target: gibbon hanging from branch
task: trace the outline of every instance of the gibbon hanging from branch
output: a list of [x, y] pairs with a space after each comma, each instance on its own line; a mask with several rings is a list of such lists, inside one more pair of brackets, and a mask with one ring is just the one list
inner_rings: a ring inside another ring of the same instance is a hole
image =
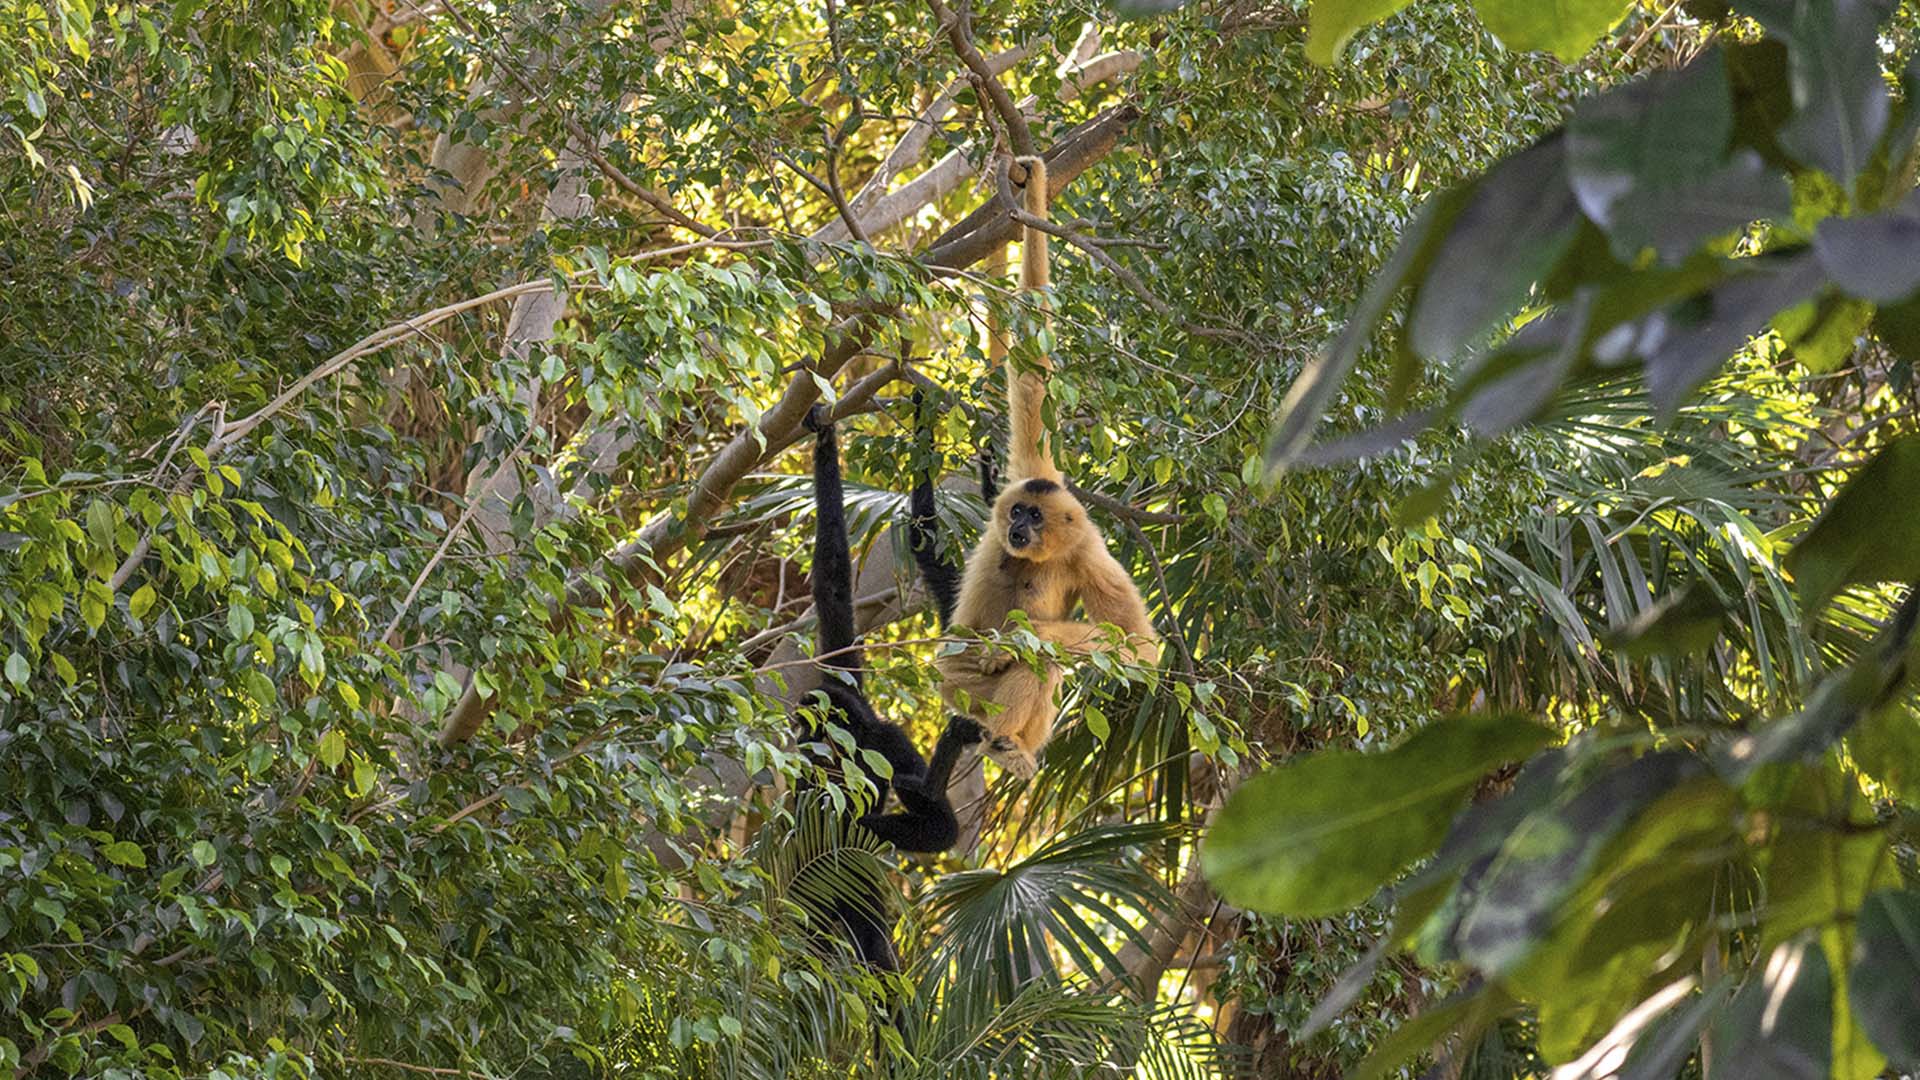
[[[1110, 650], [1141, 664], [1157, 664], [1161, 646], [1137, 587], [1117, 561], [1055, 464], [1044, 416], [1047, 375], [1053, 367], [1044, 353], [1031, 371], [1007, 370], [1010, 434], [1007, 486], [994, 503], [992, 517], [965, 566], [953, 623], [981, 632], [1009, 629], [1012, 611], [1025, 611], [1034, 631], [1042, 638], [1078, 655]], [[979, 721], [988, 730], [988, 754], [1009, 771], [1028, 778], [1037, 770], [1037, 755], [1050, 737], [1057, 710], [1053, 699], [1063, 677], [1055, 665], [1037, 673], [1005, 649], [979, 644], [937, 659], [947, 706]], [[1040, 293], [1049, 283], [1047, 235], [1029, 226], [1023, 236], [1021, 287], [1027, 292]], [[1041, 158], [1018, 159], [1026, 167], [1025, 202], [1028, 214], [1045, 219], [1048, 211], [1047, 171]], [[1076, 605], [1085, 608], [1086, 622], [1071, 619]], [[1103, 624], [1117, 626], [1124, 636], [1119, 642]]]

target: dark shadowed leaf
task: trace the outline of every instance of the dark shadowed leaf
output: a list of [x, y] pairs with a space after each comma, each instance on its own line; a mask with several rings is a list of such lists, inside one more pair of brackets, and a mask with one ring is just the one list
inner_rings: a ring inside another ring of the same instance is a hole
[[1825, 283], [1824, 271], [1810, 254], [1778, 260], [1746, 260], [1753, 268], [1706, 294], [1650, 318], [1642, 329], [1639, 347], [1644, 358], [1649, 392], [1661, 413], [1670, 416], [1686, 396], [1761, 330], [1776, 313], [1813, 297]]
[[1901, 357], [1911, 363], [1920, 363], [1920, 296], [1906, 302], [1877, 309], [1872, 325], [1875, 335]]
[[1370, 458], [1396, 449], [1422, 432], [1440, 415], [1435, 410], [1425, 410], [1397, 418], [1381, 426], [1306, 447], [1293, 457], [1292, 464], [1307, 468], [1339, 464]]
[[1311, 7], [1307, 54], [1310, 61], [1323, 66], [1330, 65], [1353, 34], [1370, 23], [1380, 20], [1406, 6], [1411, 0], [1313, 0]]
[[1920, 436], [1905, 436], [1890, 443], [1844, 487], [1786, 558], [1786, 567], [1793, 576], [1806, 610], [1817, 610], [1843, 588], [1857, 584], [1888, 581], [1910, 581], [1920, 578]]
[[1469, 395], [1460, 410], [1461, 421], [1481, 436], [1492, 437], [1537, 417], [1551, 404], [1566, 377], [1575, 369], [1586, 334], [1593, 298], [1592, 290], [1582, 289], [1563, 310], [1551, 312], [1528, 323], [1484, 362], [1463, 387]]
[[1600, 849], [1650, 804], [1704, 767], [1694, 756], [1677, 752], [1657, 752], [1607, 771], [1566, 802], [1534, 812], [1515, 829], [1471, 890], [1473, 894], [1447, 938], [1458, 958], [1490, 974], [1506, 972], [1525, 958], [1556, 921], [1561, 901], [1580, 886]]
[[1632, 0], [1477, 0], [1476, 8], [1482, 20], [1505, 45], [1516, 50], [1548, 50], [1567, 62], [1578, 60], [1594, 42], [1616, 24], [1633, 5]]
[[1202, 854], [1206, 874], [1227, 901], [1259, 911], [1303, 915], [1329, 914], [1355, 905], [1407, 864], [1432, 850], [1445, 834], [1453, 811], [1487, 769], [1529, 754], [1552, 738], [1547, 729], [1526, 720], [1490, 713], [1463, 716], [1425, 728], [1401, 745], [1384, 753], [1324, 752], [1275, 768], [1241, 785], [1210, 830]]
[[1775, 40], [1763, 40], [1752, 43], [1729, 42], [1723, 46], [1734, 103], [1734, 145], [1757, 151], [1767, 163], [1777, 168], [1788, 168], [1798, 163], [1779, 145], [1779, 130], [1793, 113], [1792, 93], [1788, 76], [1788, 54], [1784, 45]]
[[1920, 718], [1907, 703], [1897, 700], [1873, 711], [1847, 735], [1847, 746], [1851, 757], [1861, 770], [1906, 803], [1920, 803]]
[[1799, 713], [1767, 723], [1754, 732], [1737, 737], [1715, 749], [1714, 760], [1719, 771], [1733, 783], [1742, 783], [1763, 765], [1817, 756], [1847, 732], [1880, 699], [1886, 674], [1876, 658], [1869, 656], [1823, 682], [1810, 696]]
[[1746, 1080], [1763, 1077], [1785, 1080], [1827, 1080], [1832, 1052], [1832, 982], [1828, 963], [1815, 934], [1805, 934], [1775, 947], [1755, 968], [1714, 1027], [1714, 1053], [1709, 1080]]
[[1887, 124], [1891, 99], [1881, 75], [1877, 26], [1894, 7], [1890, 0], [1739, 0], [1735, 9], [1756, 19], [1774, 37], [1786, 43], [1790, 51], [1790, 84], [1796, 112], [1779, 133], [1781, 147], [1802, 160], [1818, 166], [1844, 185], [1850, 185], [1869, 160]]
[[1735, 232], [1754, 222], [1787, 218], [1792, 209], [1791, 189], [1786, 179], [1767, 165], [1757, 152], [1741, 147], [1723, 167], [1683, 189], [1653, 194], [1636, 192], [1616, 205], [1615, 221], [1611, 232], [1616, 250], [1625, 258], [1649, 246], [1667, 262], [1676, 262], [1695, 252], [1704, 242]]
[[1706, 652], [1717, 639], [1726, 619], [1725, 609], [1709, 588], [1696, 586], [1666, 597], [1638, 614], [1612, 637], [1611, 644], [1627, 655], [1637, 657], [1664, 655], [1682, 656]]
[[1720, 167], [1734, 124], [1723, 55], [1716, 49], [1679, 71], [1661, 72], [1587, 100], [1576, 108], [1566, 127], [1567, 170], [1572, 188], [1586, 216], [1605, 228], [1615, 224], [1615, 207], [1628, 196], [1683, 190]]
[[1545, 278], [1571, 244], [1581, 216], [1567, 183], [1564, 139], [1551, 136], [1494, 167], [1478, 183], [1470, 203], [1461, 210], [1433, 256], [1432, 266], [1421, 279], [1407, 327], [1414, 352], [1430, 360], [1450, 359], [1493, 329], [1499, 320], [1517, 309], [1534, 283]]
[[1895, 1067], [1909, 1072], [1920, 1068], [1920, 894], [1903, 890], [1883, 890], [1868, 896], [1859, 911], [1849, 984], [1852, 1010], [1873, 1041]]
[[1915, 193], [1895, 209], [1879, 214], [1854, 218], [1831, 218], [1821, 222], [1814, 239], [1814, 250], [1836, 284], [1851, 295], [1879, 303], [1894, 304], [1912, 297], [1920, 287], [1920, 193]]

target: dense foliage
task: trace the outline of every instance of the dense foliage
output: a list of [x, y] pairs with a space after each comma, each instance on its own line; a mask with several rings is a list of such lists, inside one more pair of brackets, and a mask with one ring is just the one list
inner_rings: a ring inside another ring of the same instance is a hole
[[[1751, 393], [1755, 363], [1807, 370], [1844, 435], [1810, 473], [1872, 457], [1836, 496], [1739, 524], [1747, 559], [1787, 570], [1793, 587], [1746, 571], [1732, 584], [1685, 566], [1646, 576], [1685, 500], [1628, 500], [1588, 530], [1574, 573], [1598, 578], [1622, 681], [1563, 743], [1535, 720], [1486, 712], [1430, 727], [1386, 754], [1322, 753], [1259, 776], [1238, 791], [1210, 837], [1205, 862], [1226, 897], [1269, 912], [1312, 915], [1360, 904], [1382, 887], [1397, 909], [1391, 931], [1323, 1004], [1312, 1029], [1344, 1007], [1388, 948], [1473, 972], [1466, 984], [1377, 1047], [1360, 1072], [1375, 1075], [1448, 1036], [1467, 1048], [1501, 1018], [1530, 1006], [1540, 1054], [1567, 1076], [1672, 1076], [1694, 1057], [1705, 1076], [1865, 1077], [1920, 1068], [1916, 1047], [1911, 769], [1920, 729], [1910, 682], [1920, 569], [1910, 516], [1920, 452], [1907, 422], [1920, 295], [1920, 60], [1906, 65], [1901, 97], [1888, 86], [1916, 46], [1914, 12], [1888, 3], [1743, 1], [1687, 63], [1582, 101], [1562, 128], [1428, 203], [1330, 351], [1297, 382], [1270, 451], [1277, 463], [1326, 462], [1384, 451], [1434, 425], [1458, 423], [1487, 438], [1542, 418], [1584, 413], [1594, 389], [1630, 379], [1646, 398], [1613, 423], [1670, 420], [1692, 397]], [[1407, 287], [1393, 381], [1401, 415], [1360, 434], [1309, 447], [1311, 434], [1401, 287]], [[1762, 441], [1794, 418], [1760, 412], [1721, 429], [1726, 438]], [[1771, 633], [1807, 636], [1785, 656], [1760, 640], [1759, 603], [1786, 617]], [[1459, 810], [1493, 765], [1526, 763], [1495, 796]], [[1681, 697], [1633, 692], [1631, 670], [1644, 684], [1695, 682]], [[1675, 473], [1704, 472], [1721, 484], [1718, 463], [1668, 459]], [[1450, 385], [1424, 394], [1425, 364], [1443, 365]]]
[[[1735, 1046], [1776, 952], [1866, 1027], [1832, 1055], [1865, 1069], [1900, 1009], [1901, 952], [1853, 961], [1847, 935], [1897, 937], [1913, 906], [1889, 876], [1914, 742], [1883, 579], [1916, 575], [1878, 499], [1842, 498], [1785, 565], [1782, 554], [1864, 453], [1891, 448], [1860, 485], [1912, 485], [1909, 287], [1871, 247], [1911, 235], [1912, 92], [1882, 83], [1911, 52], [1914, 18], [1844, 1], [1751, 5], [1762, 27], [1692, 5], [1564, 4], [1565, 24], [1516, 28], [1511, 4], [1335, 2], [1128, 4], [283, 0], [0, 0], [0, 835], [0, 1074], [859, 1076], [884, 1057], [895, 1075], [1326, 1075], [1403, 1049], [1496, 1076], [1574, 1057], [1683, 965], [1705, 984], [1664, 998]], [[862, 785], [826, 783], [793, 746], [791, 716], [810, 682], [804, 413], [824, 398], [843, 422], [872, 696], [928, 745], [940, 724], [931, 629], [896, 526], [915, 456], [909, 386], [935, 395], [944, 526], [958, 548], [980, 527], [969, 459], [1004, 427], [986, 325], [1059, 359], [1053, 397], [1061, 453], [1171, 644], [1158, 673], [1084, 665], [1035, 781], [968, 767], [962, 848], [910, 863], [832, 825]], [[1046, 152], [1058, 187], [1050, 323], [1008, 287], [1002, 150]], [[852, 965], [821, 901], [878, 880], [900, 896], [899, 978]], [[1606, 329], [1738, 303], [1753, 320], [1664, 361], [1596, 362]], [[1323, 413], [1393, 457], [1269, 477], [1271, 418], [1285, 412], [1275, 454], [1298, 457]], [[1413, 286], [1403, 349], [1368, 348], [1401, 285]], [[1392, 917], [1385, 960], [1308, 1014]], [[1684, 943], [1616, 936], [1642, 920], [1692, 931]], [[1438, 845], [1442, 853], [1380, 903], [1356, 906]], [[1803, 294], [1751, 288], [1776, 263]], [[1509, 338], [1518, 306], [1555, 308]]]

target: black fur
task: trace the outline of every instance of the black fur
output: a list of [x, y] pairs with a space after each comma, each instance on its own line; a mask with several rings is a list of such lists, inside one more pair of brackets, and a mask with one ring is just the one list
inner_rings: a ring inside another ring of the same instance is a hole
[[1060, 485], [1053, 480], [1042, 478], [1035, 478], [1025, 481], [1021, 489], [1031, 494], [1039, 495], [1048, 494], [1060, 490]]
[[[958, 840], [958, 820], [946, 790], [963, 749], [984, 739], [984, 729], [968, 717], [952, 715], [937, 743], [931, 765], [922, 776], [903, 781], [897, 774], [892, 788], [904, 808], [892, 814], [868, 814], [860, 823], [903, 851], [944, 852]], [[922, 577], [934, 599], [940, 628], [948, 626], [958, 597], [961, 567], [943, 559], [938, 542], [933, 473], [934, 460], [931, 417], [923, 392], [914, 390], [916, 477], [909, 498], [909, 544]], [[995, 484], [990, 455], [981, 455], [981, 489], [991, 503]]]
[[[820, 693], [825, 697], [829, 715], [852, 735], [859, 749], [877, 751], [892, 767], [892, 785], [924, 779], [929, 768], [902, 727], [881, 718], [863, 694], [862, 651], [857, 647], [852, 592], [853, 572], [844, 506], [844, 494], [835, 428], [813, 412], [807, 424], [817, 432], [814, 459], [816, 522], [812, 590], [818, 625], [816, 656], [824, 671]], [[870, 771], [869, 775], [884, 802], [890, 781]]]

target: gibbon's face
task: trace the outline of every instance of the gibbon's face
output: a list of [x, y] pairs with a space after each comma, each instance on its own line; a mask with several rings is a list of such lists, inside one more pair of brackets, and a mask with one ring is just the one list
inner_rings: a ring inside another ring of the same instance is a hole
[[1085, 516], [1083, 508], [1062, 485], [1047, 479], [1031, 479], [1004, 492], [996, 505], [994, 526], [1007, 553], [1014, 557], [1043, 562], [1063, 554], [1076, 544], [1084, 530]]

